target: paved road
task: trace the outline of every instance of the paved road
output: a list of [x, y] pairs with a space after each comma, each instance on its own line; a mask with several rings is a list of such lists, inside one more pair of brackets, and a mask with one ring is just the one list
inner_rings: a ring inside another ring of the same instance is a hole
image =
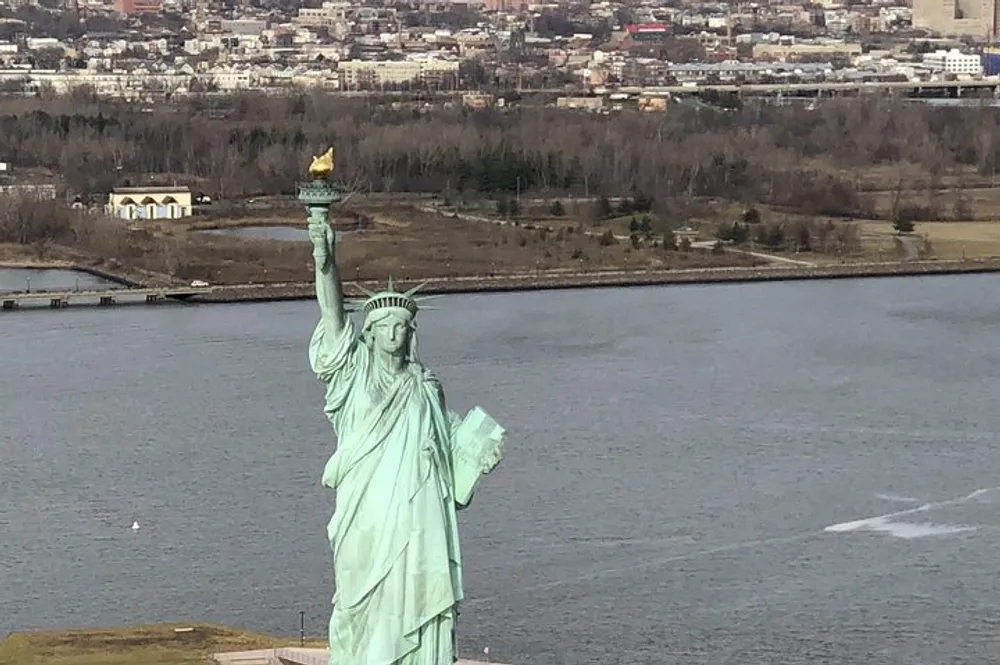
[[805, 267], [816, 267], [817, 263], [801, 260], [788, 258], [783, 256], [733, 248], [726, 248], [726, 251], [730, 251], [745, 254], [770, 261], [771, 263], [775, 263]]

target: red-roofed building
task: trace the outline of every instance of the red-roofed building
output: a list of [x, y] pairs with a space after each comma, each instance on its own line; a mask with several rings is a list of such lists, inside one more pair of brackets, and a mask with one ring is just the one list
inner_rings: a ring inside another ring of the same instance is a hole
[[670, 28], [667, 24], [661, 23], [644, 23], [642, 24], [630, 24], [625, 26], [626, 31], [632, 39], [637, 41], [646, 39], [651, 40], [658, 40], [669, 34]]

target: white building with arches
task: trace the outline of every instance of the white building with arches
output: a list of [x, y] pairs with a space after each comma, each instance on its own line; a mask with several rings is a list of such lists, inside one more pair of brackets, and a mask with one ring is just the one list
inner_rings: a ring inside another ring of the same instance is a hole
[[117, 218], [133, 220], [144, 219], [178, 219], [192, 215], [192, 194], [188, 187], [122, 187], [113, 189], [105, 209], [108, 214]]

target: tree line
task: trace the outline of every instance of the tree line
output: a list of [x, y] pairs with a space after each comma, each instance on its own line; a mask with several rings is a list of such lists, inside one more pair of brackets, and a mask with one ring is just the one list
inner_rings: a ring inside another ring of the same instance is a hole
[[601, 115], [539, 107], [476, 111], [401, 106], [377, 99], [346, 99], [317, 93], [281, 98], [247, 95], [199, 98], [188, 103], [144, 108], [92, 99], [0, 100], [0, 154], [16, 168], [41, 167], [60, 174], [71, 192], [98, 198], [113, 186], [145, 184], [155, 177], [189, 185], [217, 198], [293, 194], [311, 156], [332, 145], [336, 152], [336, 175], [354, 187], [379, 192], [434, 192], [452, 196], [507, 196], [532, 193], [560, 196], [645, 196], [663, 205], [707, 196], [777, 206], [817, 214], [854, 217], [867, 212], [861, 177], [872, 168], [909, 164], [932, 179], [962, 167], [991, 175], [1000, 161], [1000, 112], [988, 107], [940, 108], [879, 96], [824, 101], [816, 110], [751, 103], [724, 110], [701, 106], [670, 105], [666, 113], [625, 113]]

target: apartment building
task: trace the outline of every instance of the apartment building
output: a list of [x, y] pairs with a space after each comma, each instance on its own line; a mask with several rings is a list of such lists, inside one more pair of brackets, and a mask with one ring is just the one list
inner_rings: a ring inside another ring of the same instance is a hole
[[117, 11], [125, 14], [150, 13], [160, 13], [163, 8], [163, 0], [116, 0], [115, 7]]
[[426, 59], [421, 60], [387, 61], [361, 61], [355, 60], [338, 62], [337, 70], [340, 75], [342, 90], [366, 90], [415, 84], [433, 88], [443, 88], [454, 87], [457, 81], [459, 65], [458, 61]]
[[924, 54], [922, 60], [924, 65], [933, 71], [947, 74], [979, 76], [983, 73], [982, 57], [977, 54], [966, 54], [954, 49], [947, 51], [941, 50], [930, 53]]
[[331, 28], [346, 22], [352, 9], [351, 2], [324, 2], [320, 8], [300, 8], [297, 15], [293, 20], [294, 24], [305, 27], [321, 28], [322, 27]]

